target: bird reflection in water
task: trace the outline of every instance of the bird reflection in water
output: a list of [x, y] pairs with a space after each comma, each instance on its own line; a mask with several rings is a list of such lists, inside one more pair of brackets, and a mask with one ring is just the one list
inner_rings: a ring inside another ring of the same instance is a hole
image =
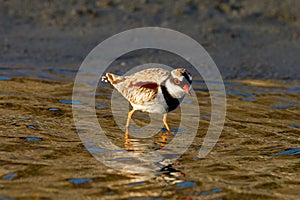
[[[125, 136], [125, 140], [124, 145], [126, 150], [131, 151], [145, 152], [146, 151], [152, 149], [145, 143], [146, 144], [142, 144], [142, 139], [131, 138], [130, 135], [129, 131], [126, 131]], [[162, 148], [166, 146], [167, 145], [167, 141], [169, 141], [170, 133], [169, 131], [164, 131], [166, 132], [162, 132], [158, 133], [162, 136], [159, 137], [161, 138], [155, 137], [154, 142], [155, 146], [154, 148]], [[154, 145], [149, 145], [152, 146], [153, 149], [153, 146]]]
[[[179, 169], [182, 168], [182, 163], [177, 161], [173, 163], [166, 165], [161, 165], [161, 168], [157, 171], [155, 180], [161, 184], [165, 186], [178, 184], [184, 182], [185, 182], [185, 173], [184, 173]], [[125, 136], [125, 142], [124, 144], [127, 151], [141, 152], [145, 153], [147, 151], [151, 151], [148, 145], [146, 144], [142, 144], [141, 140], [140, 139], [130, 138], [130, 135], [128, 131]], [[161, 134], [160, 138], [158, 137], [157, 136], [157, 140], [159, 140], [153, 143], [158, 147], [156, 148], [162, 148], [166, 146], [170, 136], [169, 132], [165, 132], [165, 133], [161, 132], [160, 134]]]

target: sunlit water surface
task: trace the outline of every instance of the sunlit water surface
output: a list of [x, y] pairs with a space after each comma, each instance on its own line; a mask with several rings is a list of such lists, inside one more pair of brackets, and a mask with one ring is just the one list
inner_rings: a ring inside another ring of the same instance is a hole
[[[300, 85], [293, 83], [262, 81], [233, 81], [225, 82], [227, 98], [227, 115], [222, 134], [212, 152], [206, 157], [201, 159], [197, 157], [210, 121], [215, 116], [211, 115], [210, 97], [203, 81], [197, 79], [193, 85], [200, 107], [200, 122], [196, 137], [185, 153], [175, 161], [163, 160], [153, 165], [154, 172], [141, 174], [138, 167], [135, 173], [122, 172], [107, 167], [93, 157], [90, 153], [109, 154], [110, 150], [95, 146], [95, 141], [81, 142], [77, 134], [84, 134], [84, 130], [76, 130], [73, 120], [71, 104], [79, 105], [83, 102], [72, 101], [72, 83], [34, 80], [18, 78], [14, 80], [7, 76], [0, 76], [0, 165], [0, 199], [64, 199], [68, 198], [129, 199], [230, 199], [295, 199], [299, 197], [300, 173], [300, 140], [299, 136], [300, 132]], [[166, 148], [176, 135], [184, 136], [188, 129], [180, 129], [180, 108], [169, 114], [168, 119], [172, 130], [169, 134], [161, 127], [157, 127], [150, 138], [139, 138], [135, 131], [148, 124], [150, 119], [147, 114], [139, 112], [135, 115], [133, 121], [138, 127], [131, 127], [131, 134], [128, 138], [114, 120], [110, 109], [112, 88], [108, 85], [102, 85], [97, 91], [95, 108], [99, 122], [109, 140], [122, 149], [117, 156], [109, 158], [117, 165], [135, 164], [137, 158], [130, 157], [131, 152], [144, 154]], [[190, 100], [184, 100], [183, 104], [190, 105]], [[124, 108], [128, 109], [127, 103]]]

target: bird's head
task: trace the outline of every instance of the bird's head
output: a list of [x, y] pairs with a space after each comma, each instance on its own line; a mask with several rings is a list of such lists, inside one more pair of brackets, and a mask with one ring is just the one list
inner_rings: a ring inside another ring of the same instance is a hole
[[186, 69], [182, 68], [178, 68], [171, 71], [171, 75], [168, 81], [168, 86], [169, 92], [173, 94], [172, 96], [177, 97], [175, 98], [180, 98], [184, 96], [184, 94], [190, 94], [190, 89], [192, 81], [192, 77], [191, 75]]

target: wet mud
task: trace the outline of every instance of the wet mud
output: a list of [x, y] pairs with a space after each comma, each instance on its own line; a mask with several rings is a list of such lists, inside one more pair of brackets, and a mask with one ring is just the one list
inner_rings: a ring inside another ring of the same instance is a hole
[[[14, 78], [10, 80], [0, 80], [0, 91], [0, 164], [0, 197], [10, 199], [59, 199], [71, 198], [84, 199], [88, 198], [97, 199], [140, 199], [152, 197], [154, 199], [290, 199], [296, 199], [299, 194], [299, 158], [300, 154], [299, 143], [300, 126], [299, 121], [300, 116], [299, 103], [300, 96], [298, 83], [279, 81], [241, 80], [225, 82], [227, 94], [227, 115], [223, 131], [216, 145], [207, 157], [199, 159], [197, 154], [202, 144], [211, 117], [210, 112], [210, 98], [200, 81], [195, 81], [194, 90], [200, 103], [201, 116], [198, 132], [193, 142], [185, 153], [176, 162], [167, 163], [154, 173], [145, 174], [131, 173], [120, 172], [107, 167], [95, 159], [87, 150], [92, 143], [82, 143], [79, 137], [73, 121], [72, 104], [77, 104], [81, 102], [72, 102], [72, 83], [29, 79]], [[178, 129], [180, 109], [169, 114], [169, 122], [172, 129], [171, 134], [166, 134], [162, 127], [158, 127], [156, 134], [149, 138], [130, 137], [129, 143], [122, 130], [117, 128], [110, 110], [109, 105], [112, 88], [107, 85], [96, 92], [96, 110], [99, 123], [106, 131], [107, 137], [126, 152], [147, 152], [157, 150], [167, 145], [178, 134], [184, 134], [184, 130]], [[138, 112], [133, 121], [139, 126], [143, 126], [149, 122], [148, 115]], [[88, 150], [104, 153], [108, 150], [96, 148]], [[122, 161], [119, 157], [115, 159], [116, 164], [124, 162], [125, 156]], [[188, 106], [189, 100], [184, 102]]]

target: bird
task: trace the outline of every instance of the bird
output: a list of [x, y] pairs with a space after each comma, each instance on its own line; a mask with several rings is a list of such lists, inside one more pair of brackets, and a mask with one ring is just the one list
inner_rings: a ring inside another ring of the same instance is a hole
[[184, 68], [177, 68], [171, 71], [160, 68], [149, 68], [137, 72], [127, 76], [121, 76], [111, 73], [106, 73], [101, 77], [101, 81], [108, 82], [129, 101], [132, 106], [132, 110], [128, 114], [126, 125], [126, 133], [128, 133], [131, 119], [135, 111], [137, 110], [150, 113], [159, 113], [163, 114], [163, 122], [167, 131], [170, 132], [170, 128], [167, 121], [167, 113], [168, 113], [174, 110], [179, 106], [186, 94], [190, 95], [190, 91], [192, 82], [192, 75]]

